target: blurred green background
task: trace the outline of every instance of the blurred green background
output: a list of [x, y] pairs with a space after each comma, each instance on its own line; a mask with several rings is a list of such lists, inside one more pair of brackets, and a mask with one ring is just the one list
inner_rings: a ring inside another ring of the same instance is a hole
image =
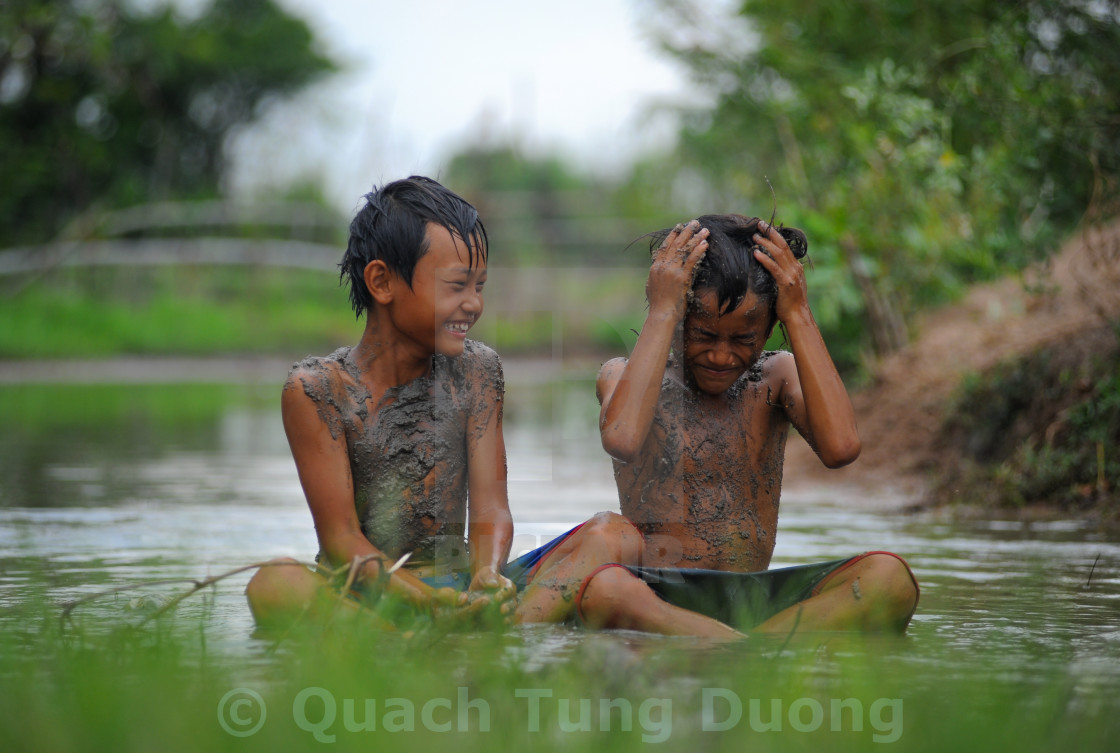
[[[662, 0], [638, 6], [643, 35], [705, 95], [704, 104], [669, 105], [679, 129], [672, 148], [647, 153], [616, 175], [588, 171], [566, 153], [523, 149], [517, 139], [481, 138], [446, 156], [437, 178], [478, 205], [491, 233], [494, 269], [479, 335], [507, 355], [597, 360], [626, 351], [643, 319], [644, 234], [703, 212], [741, 211], [803, 228], [810, 238], [810, 290], [814, 312], [838, 365], [851, 386], [873, 384], [876, 364], [908, 345], [919, 313], [955, 301], [973, 284], [1031, 271], [1032, 284], [1046, 287], [1047, 260], [1070, 234], [1110, 223], [1116, 215], [1120, 156], [1120, 14], [1115, 3], [1084, 0], [1023, 2], [964, 0], [931, 5], [903, 0], [827, 3], [762, 0], [715, 4], [692, 0]], [[10, 0], [0, 10], [0, 339], [0, 359], [102, 358], [123, 355], [270, 355], [296, 358], [355, 341], [359, 332], [334, 277], [349, 218], [328, 200], [321, 175], [234, 195], [229, 186], [237, 136], [276, 104], [346, 73], [347, 61], [334, 59], [306, 22], [272, 0], [228, 0], [181, 4]], [[1107, 456], [1115, 457], [1120, 425], [1113, 412], [1098, 420]], [[719, 23], [718, 8], [752, 33], [733, 37]], [[1104, 382], [1093, 399], [1115, 400], [1115, 386]], [[1115, 274], [1117, 260], [1101, 256], [1099, 274]], [[1102, 492], [1120, 484], [1098, 475], [1092, 480]]]
[[[138, 590], [91, 602], [60, 624], [58, 599], [158, 573], [198, 575], [216, 547], [222, 563], [252, 561], [281, 518], [305, 512], [283, 447], [255, 472], [239, 447], [283, 443], [275, 405], [284, 362], [356, 342], [360, 332], [336, 275], [356, 194], [339, 205], [321, 171], [236, 190], [235, 166], [271, 176], [242, 139], [279, 107], [353, 74], [354, 61], [331, 45], [292, 0], [2, 0], [0, 23], [0, 405], [7, 487], [0, 602], [0, 748], [6, 751], [298, 750], [320, 745], [287, 714], [298, 691], [319, 686], [344, 699], [456, 697], [461, 688], [494, 704], [492, 734], [406, 734], [335, 724], [341, 750], [647, 749], [657, 718], [619, 729], [558, 732], [559, 701], [590, 699], [675, 699], [677, 723], [666, 750], [864, 751], [878, 747], [871, 704], [896, 698], [901, 750], [1111, 750], [1117, 729], [1116, 537], [1095, 527], [1120, 512], [1120, 295], [1120, 240], [1084, 256], [1097, 314], [995, 367], [968, 374], [919, 429], [934, 436], [929, 493], [939, 503], [968, 499], [991, 509], [992, 520], [965, 522], [870, 513], [854, 502], [855, 525], [826, 505], [802, 508], [801, 534], [815, 554], [901, 535], [925, 589], [919, 617], [907, 638], [784, 637], [720, 649], [687, 641], [566, 628], [448, 635], [430, 625], [411, 640], [330, 623], [276, 643], [249, 637], [241, 585], [226, 581], [157, 621]], [[541, 383], [506, 406], [542, 424], [572, 419], [553, 382], [578, 392], [595, 422], [590, 382], [601, 359], [628, 352], [644, 319], [645, 234], [701, 213], [737, 211], [804, 228], [810, 240], [812, 310], [859, 406], [876, 404], [885, 363], [916, 370], [906, 356], [925, 316], [950, 308], [978, 284], [1009, 278], [1030, 289], [1046, 322], [1069, 316], [1053, 306], [1053, 261], [1062, 244], [1092, 232], [1120, 239], [1120, 8], [1114, 0], [851, 0], [652, 0], [630, 5], [638, 34], [701, 95], [648, 106], [650, 122], [671, 114], [675, 138], [614, 171], [589, 170], [584, 159], [479, 128], [477, 138], [456, 144], [431, 173], [478, 205], [492, 238], [486, 312], [476, 333]], [[747, 724], [720, 735], [699, 728], [701, 690], [711, 686], [748, 700], [855, 701], [866, 713], [771, 736]], [[257, 737], [234, 737], [220, 715], [228, 692], [259, 688], [270, 714]], [[385, 64], [460, 63], [418, 28], [362, 26], [372, 50], [405, 37], [416, 57]], [[529, 732], [517, 688], [550, 688], [543, 733]], [[223, 384], [228, 362], [267, 364], [270, 384]], [[1041, 502], [1078, 521], [1008, 522], [1012, 509]], [[95, 361], [121, 364], [122, 384], [83, 384]], [[567, 435], [549, 423], [546, 435], [559, 474]], [[782, 507], [785, 542], [799, 536], [797, 500]], [[206, 451], [223, 460], [232, 485], [206, 478]], [[611, 62], [610, 49], [575, 46], [556, 54]], [[143, 365], [159, 363], [164, 383], [144, 383]], [[300, 148], [281, 128], [273, 155]], [[431, 25], [450, 15], [453, 3], [432, 4]], [[514, 28], [516, 36], [543, 39], [550, 28]], [[366, 101], [331, 116], [365, 118]], [[311, 124], [324, 113], [310, 106], [296, 115]], [[401, 176], [372, 170], [367, 185]], [[892, 420], [928, 409], [910, 402]], [[609, 75], [655, 76], [641, 67]], [[878, 495], [905, 496], [886, 483]]]

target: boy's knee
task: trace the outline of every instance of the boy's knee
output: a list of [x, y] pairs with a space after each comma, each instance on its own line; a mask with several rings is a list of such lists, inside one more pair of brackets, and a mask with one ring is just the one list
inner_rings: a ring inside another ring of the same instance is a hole
[[247, 584], [245, 592], [253, 615], [259, 621], [267, 621], [279, 614], [303, 608], [314, 599], [318, 591], [318, 579], [307, 567], [293, 559], [287, 558], [280, 558], [271, 561], [260, 567]]
[[617, 513], [609, 512], [600, 512], [587, 521], [581, 529], [580, 533], [604, 552], [604, 560], [627, 564], [640, 564], [643, 547], [643, 536], [629, 519]]
[[916, 595], [917, 587], [916, 581], [907, 564], [900, 558], [894, 555], [886, 553], [872, 553], [864, 559], [877, 582], [884, 588], [893, 592], [899, 592], [911, 596]]
[[865, 583], [864, 588], [872, 591], [880, 607], [889, 611], [901, 621], [907, 622], [917, 606], [919, 595], [918, 585], [908, 565], [901, 558], [889, 553], [872, 553], [863, 558], [860, 562], [859, 578]]
[[628, 570], [620, 565], [608, 565], [595, 570], [584, 582], [577, 597], [577, 608], [580, 616], [584, 623], [593, 628], [611, 627], [624, 621], [625, 616], [630, 613], [649, 591], [648, 587]]
[[285, 583], [299, 577], [294, 571], [298, 569], [306, 574], [307, 568], [296, 560], [289, 558], [278, 558], [269, 561], [260, 566], [250, 580], [246, 588], [246, 594], [262, 596]]

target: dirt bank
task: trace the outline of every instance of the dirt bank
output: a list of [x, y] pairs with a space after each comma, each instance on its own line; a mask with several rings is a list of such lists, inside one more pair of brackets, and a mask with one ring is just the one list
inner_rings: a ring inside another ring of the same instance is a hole
[[824, 468], [802, 440], [791, 441], [787, 450], [786, 482], [789, 487], [806, 480], [876, 488], [886, 485], [901, 489], [912, 499], [919, 499], [925, 487], [925, 468], [937, 466], [936, 442], [949, 399], [965, 374], [981, 372], [1004, 360], [1077, 337], [1080, 332], [1120, 316], [1120, 220], [1098, 229], [1083, 232], [1070, 239], [1047, 265], [1029, 270], [1026, 274], [973, 288], [960, 302], [924, 314], [913, 324], [911, 345], [874, 366], [872, 383], [852, 395], [863, 444], [862, 456], [853, 465], [835, 472]]

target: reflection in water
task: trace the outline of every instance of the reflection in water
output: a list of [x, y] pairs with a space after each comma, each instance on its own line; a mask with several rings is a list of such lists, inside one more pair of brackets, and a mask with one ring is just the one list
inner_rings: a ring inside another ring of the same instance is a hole
[[[42, 590], [54, 604], [115, 585], [159, 577], [201, 577], [280, 555], [309, 559], [318, 547], [282, 432], [276, 389], [201, 387], [57, 387], [0, 389], [0, 611]], [[889, 549], [908, 558], [923, 585], [922, 601], [908, 637], [888, 650], [913, 667], [919, 684], [926, 664], [936, 663], [938, 675], [996, 672], [1029, 683], [1044, 668], [1057, 669], [1120, 698], [1120, 542], [1103, 538], [1074, 522], [1025, 524], [1004, 522], [946, 523], [933, 518], [873, 512], [842, 488], [789, 491], [783, 501], [775, 567], [841, 557], [869, 549]], [[589, 382], [523, 385], [511, 381], [506, 411], [511, 503], [518, 534], [513, 553], [533, 547], [602, 509], [618, 510], [610, 467], [595, 437], [596, 407]], [[667, 639], [629, 634], [591, 636], [579, 630], [550, 626], [527, 628], [510, 647], [546, 664], [604, 640], [627, 649], [618, 656], [655, 654]], [[217, 639], [233, 651], [254, 651], [251, 622], [241, 593], [249, 573], [221, 582], [210, 608]], [[124, 597], [82, 607], [111, 614], [128, 606]], [[833, 650], [863, 650], [834, 637]]]

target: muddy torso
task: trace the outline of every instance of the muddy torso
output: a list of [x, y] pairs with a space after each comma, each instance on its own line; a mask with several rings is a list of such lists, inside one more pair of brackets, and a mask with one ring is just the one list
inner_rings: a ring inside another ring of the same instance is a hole
[[640, 457], [630, 464], [614, 462], [622, 512], [647, 536], [647, 565], [656, 566], [691, 567], [743, 571], [765, 570], [773, 553], [785, 446], [789, 424], [784, 412], [775, 406], [777, 387], [768, 387], [766, 362], [777, 354], [769, 352], [726, 393], [714, 397], [701, 394], [685, 385], [671, 362], [663, 380], [656, 415]]
[[473, 426], [484, 426], [493, 410], [500, 409], [502, 374], [496, 353], [480, 343], [469, 341], [462, 355], [453, 359], [435, 354], [429, 374], [387, 391], [375, 405], [350, 360], [350, 348], [342, 348], [326, 358], [311, 358], [297, 365], [302, 374], [314, 374], [316, 379], [303, 378], [305, 392], [316, 401], [334, 436], [345, 435], [354, 489], [355, 509], [362, 531], [372, 544], [394, 559], [411, 551], [410, 564], [451, 561], [465, 567], [467, 558], [464, 536], [466, 527], [468, 450]]

